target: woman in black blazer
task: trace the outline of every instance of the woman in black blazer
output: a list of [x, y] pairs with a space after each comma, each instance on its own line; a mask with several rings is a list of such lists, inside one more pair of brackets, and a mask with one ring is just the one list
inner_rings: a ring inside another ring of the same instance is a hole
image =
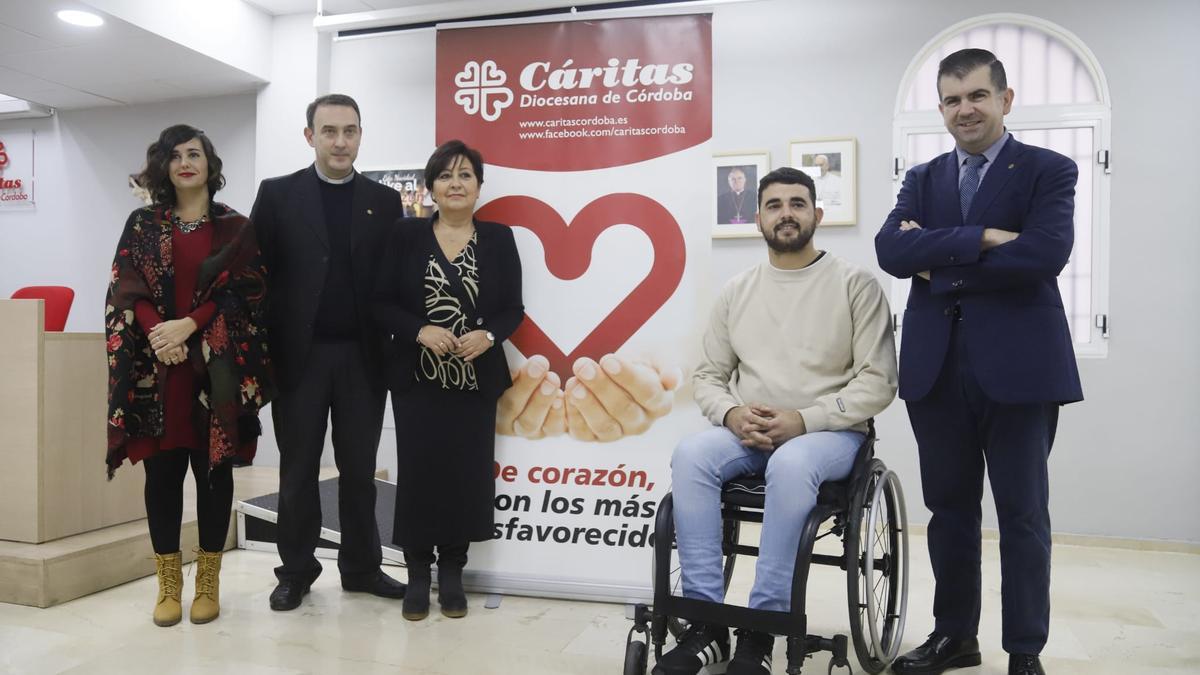
[[427, 617], [435, 546], [439, 585], [438, 600], [443, 614], [456, 619], [468, 613], [462, 578], [469, 542], [492, 539], [494, 486], [493, 471], [497, 398], [512, 384], [501, 343], [514, 332], [524, 316], [520, 261], [511, 230], [505, 225], [473, 219], [484, 169], [479, 152], [456, 140], [442, 145], [430, 157], [423, 176], [438, 208], [431, 218], [405, 218], [397, 223], [383, 264], [375, 304], [376, 319], [391, 338], [388, 370], [397, 438], [398, 470], [393, 542], [403, 548], [410, 580], [403, 604], [403, 617], [415, 621]]

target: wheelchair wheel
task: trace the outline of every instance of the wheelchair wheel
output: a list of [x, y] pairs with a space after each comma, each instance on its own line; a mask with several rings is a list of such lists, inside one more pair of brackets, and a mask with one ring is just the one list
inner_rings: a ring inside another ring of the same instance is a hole
[[888, 666], [898, 654], [904, 630], [908, 590], [909, 551], [905, 502], [898, 478], [879, 459], [872, 459], [861, 485], [852, 497], [845, 542], [848, 601], [852, 639], [860, 664], [869, 673], [878, 673]]
[[634, 639], [629, 641], [626, 648], [623, 675], [645, 675], [648, 664], [648, 647], [646, 642], [642, 640]]

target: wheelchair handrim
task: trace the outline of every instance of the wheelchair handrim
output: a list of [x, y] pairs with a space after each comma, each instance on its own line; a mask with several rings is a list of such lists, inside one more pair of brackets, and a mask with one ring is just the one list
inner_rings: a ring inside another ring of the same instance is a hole
[[[902, 488], [895, 473], [889, 469], [877, 475], [872, 493], [871, 504], [864, 532], [867, 538], [866, 546], [862, 546], [864, 565], [863, 578], [868, 620], [873, 650], [886, 665], [894, 660], [898, 654], [904, 630], [907, 607], [909, 550], [908, 545], [906, 508]], [[885, 628], [881, 636], [879, 599], [873, 581], [875, 569], [875, 542], [882, 538], [875, 535], [884, 508], [887, 512], [892, 527], [886, 527], [887, 548], [885, 555], [890, 555], [891, 568], [884, 578], [889, 578], [883, 603], [889, 607], [895, 605], [896, 594], [899, 590], [899, 610], [896, 616], [884, 616], [884, 625], [893, 620], [891, 635]]]

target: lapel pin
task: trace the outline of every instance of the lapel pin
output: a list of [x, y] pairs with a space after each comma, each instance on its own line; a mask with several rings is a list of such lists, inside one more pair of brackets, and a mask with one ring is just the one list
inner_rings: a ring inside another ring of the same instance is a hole
[[1008, 165], [1008, 169], [1012, 169], [1015, 168], [1015, 163], [1011, 163]]
[[[368, 214], [366, 215], [373, 215], [373, 210], [371, 209], [367, 209], [366, 213]], [[1010, 164], [1010, 168], [1012, 168], [1011, 166]]]

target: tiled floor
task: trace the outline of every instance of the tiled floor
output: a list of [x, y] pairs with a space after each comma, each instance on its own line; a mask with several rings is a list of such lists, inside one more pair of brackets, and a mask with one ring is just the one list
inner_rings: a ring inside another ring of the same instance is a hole
[[[266, 602], [273, 585], [274, 555], [237, 550], [226, 555], [222, 581], [223, 615], [213, 624], [155, 628], [149, 619], [156, 583], [151, 577], [45, 610], [0, 603], [0, 673], [71, 673], [131, 675], [141, 673], [235, 673], [242, 675], [297, 673], [412, 673], [458, 675], [579, 673], [608, 675], [622, 672], [624, 637], [630, 625], [622, 606], [507, 596], [498, 610], [483, 610], [481, 596], [471, 596], [471, 615], [460, 621], [434, 615], [416, 624], [400, 617], [399, 603], [340, 591], [335, 573], [322, 576], [300, 610], [290, 613], [271, 613]], [[1043, 656], [1048, 672], [1058, 674], [1123, 675], [1200, 673], [1200, 555], [1055, 545], [1052, 632]], [[995, 541], [985, 541], [985, 604], [981, 638], [984, 666], [956, 671], [968, 675], [1005, 672], [1006, 658], [999, 645], [999, 570]], [[827, 635], [847, 629], [843, 573], [833, 569], [817, 569], [810, 579], [810, 631]], [[923, 538], [915, 536], [906, 645], [919, 643], [929, 628], [932, 585]], [[730, 599], [744, 601], [752, 578], [752, 564], [742, 564], [735, 578]], [[825, 674], [827, 657], [810, 660], [803, 672]], [[781, 641], [776, 648], [776, 673], [784, 673]], [[193, 576], [185, 577], [185, 599], [192, 590]]]

